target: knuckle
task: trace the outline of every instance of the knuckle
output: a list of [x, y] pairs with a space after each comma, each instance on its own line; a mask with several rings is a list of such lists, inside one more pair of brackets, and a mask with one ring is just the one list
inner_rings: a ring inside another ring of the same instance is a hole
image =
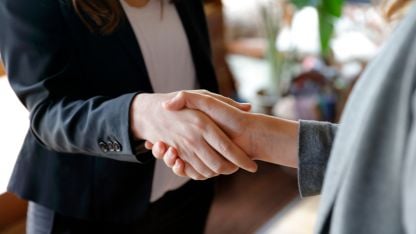
[[217, 163], [213, 165], [213, 169], [216, 173], [221, 174], [222, 174], [227, 171], [227, 166], [222, 163]]
[[228, 154], [232, 153], [232, 147], [231, 143], [227, 142], [225, 143], [220, 143], [219, 148], [221, 153], [222, 151], [224, 154]]
[[198, 90], [200, 91], [200, 93], [204, 94], [208, 94], [211, 92], [207, 91], [209, 90], [203, 89]]
[[214, 98], [210, 96], [206, 96], [203, 98], [204, 104], [209, 106], [214, 104]]
[[177, 95], [181, 97], [182, 97], [186, 96], [187, 92], [188, 91], [179, 91]]
[[197, 137], [193, 137], [191, 136], [184, 139], [184, 144], [189, 147], [192, 146], [198, 145], [197, 144], [199, 141]]
[[199, 118], [195, 118], [194, 125], [195, 128], [200, 131], [203, 130], [205, 130], [207, 125], [206, 121], [201, 117], [197, 117]]
[[182, 153], [181, 152], [180, 156], [177, 157], [182, 160], [182, 161], [187, 163], [193, 160], [192, 159], [192, 158], [189, 153], [184, 153], [186, 152]]

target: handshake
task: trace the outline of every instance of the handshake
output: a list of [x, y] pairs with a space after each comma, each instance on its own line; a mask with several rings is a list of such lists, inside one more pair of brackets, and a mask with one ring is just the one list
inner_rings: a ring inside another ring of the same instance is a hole
[[131, 129], [135, 138], [146, 140], [146, 148], [152, 151], [156, 158], [164, 161], [167, 166], [171, 168], [176, 175], [197, 180], [203, 180], [220, 175], [228, 175], [234, 173], [240, 168], [255, 173], [257, 169], [256, 159], [272, 163], [294, 167], [297, 165], [297, 135], [298, 123], [258, 114], [250, 113], [251, 105], [237, 102], [223, 96], [203, 90], [194, 91], [184, 91], [166, 94], [138, 94], [132, 103], [131, 114]]

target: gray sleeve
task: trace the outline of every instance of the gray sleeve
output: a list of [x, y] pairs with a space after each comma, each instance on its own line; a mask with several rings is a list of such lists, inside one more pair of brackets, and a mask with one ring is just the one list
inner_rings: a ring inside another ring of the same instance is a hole
[[298, 155], [299, 159], [298, 172], [298, 183], [300, 194], [303, 197], [320, 194], [323, 183], [324, 177], [332, 146], [338, 126], [337, 125], [325, 122], [309, 121], [300, 121], [299, 136], [299, 147]]

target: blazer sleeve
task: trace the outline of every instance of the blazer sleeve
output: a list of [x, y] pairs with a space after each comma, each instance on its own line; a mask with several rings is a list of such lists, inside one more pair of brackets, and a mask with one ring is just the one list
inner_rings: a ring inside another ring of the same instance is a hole
[[96, 96], [81, 98], [71, 94], [78, 92], [81, 78], [76, 72], [77, 60], [71, 47], [71, 37], [63, 18], [60, 4], [58, 0], [39, 0], [35, 1], [17, 0], [0, 0], [0, 53], [8, 74], [11, 85], [18, 97], [30, 112], [30, 129], [39, 142], [48, 149], [59, 152], [100, 156], [123, 161], [138, 162], [134, 149], [129, 127], [129, 114], [131, 101], [137, 93], [129, 93], [116, 97]]
[[413, 118], [411, 122], [411, 126], [410, 130], [406, 144], [405, 155], [405, 161], [403, 164], [404, 170], [403, 189], [403, 208], [404, 228], [406, 233], [416, 233], [416, 224], [415, 220], [416, 214], [416, 90], [413, 95], [413, 104], [411, 105]]
[[299, 159], [298, 172], [298, 184], [300, 193], [302, 197], [311, 196], [320, 194], [323, 184], [324, 177], [329, 158], [336, 132], [338, 127], [337, 125], [325, 122], [309, 121], [300, 121], [299, 136], [299, 144], [298, 155]]

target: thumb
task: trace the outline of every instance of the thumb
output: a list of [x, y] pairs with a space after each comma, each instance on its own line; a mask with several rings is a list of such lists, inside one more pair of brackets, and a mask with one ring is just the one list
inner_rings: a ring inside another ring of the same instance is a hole
[[249, 103], [238, 103], [237, 109], [238, 108], [243, 111], [247, 112], [251, 111], [252, 107], [253, 106]]
[[163, 103], [163, 107], [168, 110], [175, 111], [181, 110], [182, 109], [186, 107], [186, 99], [182, 92], [181, 92], [177, 94], [173, 98]]

